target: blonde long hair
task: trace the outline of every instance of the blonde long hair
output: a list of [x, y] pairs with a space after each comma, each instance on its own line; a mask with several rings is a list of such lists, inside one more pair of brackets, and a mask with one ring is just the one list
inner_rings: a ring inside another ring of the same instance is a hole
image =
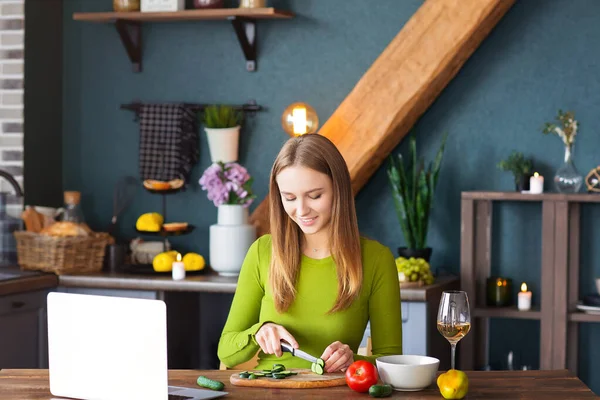
[[320, 134], [309, 134], [289, 139], [280, 150], [271, 170], [269, 191], [270, 229], [272, 236], [272, 255], [270, 267], [269, 281], [276, 310], [281, 313], [286, 311], [294, 301], [296, 294], [296, 284], [300, 269], [302, 232], [298, 226], [285, 212], [276, 178], [283, 169], [293, 166], [303, 166], [327, 175], [332, 181], [333, 195], [329, 242], [331, 254], [337, 267], [338, 295], [335, 303], [329, 314], [349, 307], [359, 293], [362, 283], [362, 265], [359, 233], [350, 176], [345, 160], [336, 147], [330, 140]]

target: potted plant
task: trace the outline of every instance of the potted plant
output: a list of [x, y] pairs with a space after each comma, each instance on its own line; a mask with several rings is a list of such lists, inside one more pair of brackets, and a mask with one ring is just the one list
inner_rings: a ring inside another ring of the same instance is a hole
[[500, 161], [497, 165], [498, 168], [503, 171], [511, 172], [513, 175], [516, 191], [520, 192], [525, 190], [529, 190], [529, 184], [533, 169], [533, 163], [531, 159], [526, 159], [521, 152], [513, 151], [507, 159]]
[[211, 160], [214, 163], [219, 162], [234, 162], [238, 160], [239, 134], [243, 118], [243, 111], [227, 105], [211, 105], [206, 107], [202, 113], [202, 122], [207, 135]]
[[217, 224], [210, 225], [209, 236], [210, 246], [209, 263], [212, 269], [221, 275], [238, 275], [247, 252], [252, 243], [256, 240], [256, 227], [248, 222], [248, 208], [255, 198], [251, 188], [253, 179], [245, 168], [236, 162], [230, 163], [216, 162], [206, 169], [199, 181], [202, 190], [207, 191], [207, 196], [218, 209], [218, 217]]
[[435, 190], [441, 165], [447, 134], [445, 134], [434, 161], [426, 166], [422, 158], [418, 159], [417, 154], [416, 139], [413, 134], [410, 139], [409, 146], [410, 157], [405, 161], [400, 153], [397, 162], [390, 155], [387, 173], [398, 218], [407, 247], [398, 247], [398, 253], [400, 257], [411, 258], [422, 258], [429, 262], [431, 255], [432, 249], [426, 246], [426, 243], [430, 213], [433, 207]]

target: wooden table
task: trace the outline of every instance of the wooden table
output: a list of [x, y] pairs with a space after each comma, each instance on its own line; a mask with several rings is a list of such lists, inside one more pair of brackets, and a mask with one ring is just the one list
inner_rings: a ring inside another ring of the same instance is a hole
[[[567, 370], [554, 370], [552, 371], [484, 371], [467, 372], [470, 380], [470, 390], [466, 399], [503, 399], [535, 400], [540, 399], [550, 400], [555, 399], [586, 399], [599, 398], [576, 377], [572, 376]], [[237, 387], [229, 384], [229, 376], [235, 371], [217, 371], [171, 370], [169, 374], [169, 384], [178, 386], [197, 387], [195, 381], [198, 376], [202, 375], [225, 382], [225, 391], [230, 393], [222, 399], [308, 399], [312, 400], [329, 399], [370, 399], [368, 395], [354, 392], [346, 386], [332, 388], [312, 389], [270, 389]], [[49, 392], [48, 370], [0, 370], [0, 400], [47, 400], [54, 399]], [[413, 399], [443, 399], [434, 383], [434, 386], [419, 392], [394, 392], [390, 398]]]

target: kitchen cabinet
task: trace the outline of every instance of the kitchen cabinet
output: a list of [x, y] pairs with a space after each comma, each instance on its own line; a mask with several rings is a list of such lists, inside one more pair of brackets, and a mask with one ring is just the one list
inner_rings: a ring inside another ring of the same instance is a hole
[[9, 295], [0, 296], [0, 368], [47, 368], [47, 333], [46, 298], [48, 291], [42, 290]]

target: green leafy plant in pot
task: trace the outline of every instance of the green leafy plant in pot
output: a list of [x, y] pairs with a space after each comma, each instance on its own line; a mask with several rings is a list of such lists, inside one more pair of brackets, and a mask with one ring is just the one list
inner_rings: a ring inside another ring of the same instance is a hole
[[387, 173], [398, 218], [407, 247], [398, 247], [399, 256], [407, 258], [413, 257], [422, 258], [429, 262], [432, 251], [426, 244], [430, 214], [433, 207], [435, 190], [438, 180], [447, 134], [444, 134], [440, 147], [434, 160], [426, 166], [423, 158], [418, 158], [417, 154], [416, 137], [411, 135], [409, 145], [409, 156], [406, 162], [402, 154], [398, 154], [396, 162], [393, 156], [389, 157]]
[[221, 162], [225, 163], [238, 161], [239, 135], [240, 130], [243, 120], [243, 111], [228, 105], [210, 105], [205, 108], [201, 115], [201, 120], [207, 135], [211, 159], [212, 163]]
[[526, 159], [521, 152], [513, 151], [508, 158], [499, 162], [497, 166], [500, 170], [513, 173], [513, 175], [516, 191], [520, 192], [524, 190], [529, 190], [529, 181], [532, 175], [533, 167], [533, 163], [531, 159]]

